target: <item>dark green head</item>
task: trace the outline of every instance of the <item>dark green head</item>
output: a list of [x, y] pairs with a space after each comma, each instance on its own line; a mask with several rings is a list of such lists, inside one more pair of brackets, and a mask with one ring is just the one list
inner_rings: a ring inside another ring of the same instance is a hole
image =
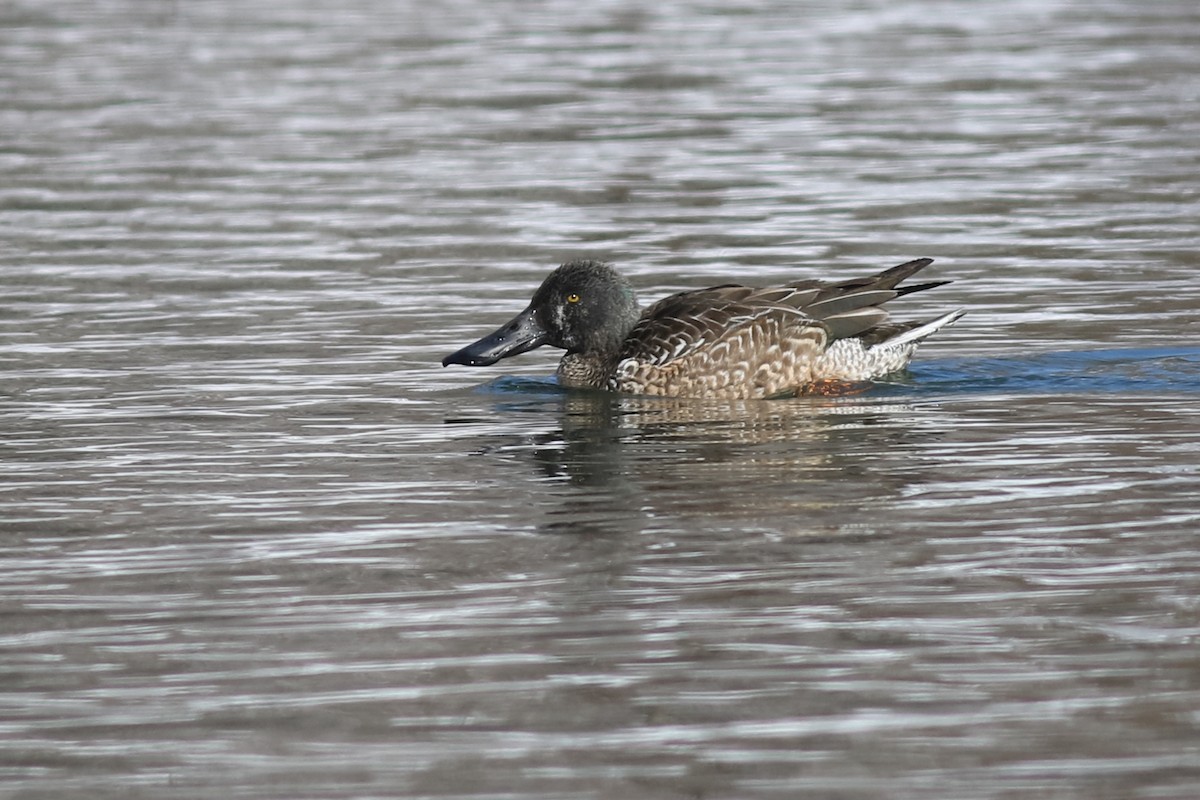
[[546, 344], [574, 353], [588, 353], [615, 355], [639, 316], [636, 295], [629, 283], [609, 265], [591, 259], [566, 262], [549, 275], [535, 293], [528, 307], [513, 319], [491, 334], [443, 359], [443, 365], [458, 364], [473, 366], [485, 366]]

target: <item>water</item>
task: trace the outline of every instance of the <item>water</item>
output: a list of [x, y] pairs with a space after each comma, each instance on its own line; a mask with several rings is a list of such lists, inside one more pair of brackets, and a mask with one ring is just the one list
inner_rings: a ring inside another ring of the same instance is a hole
[[[0, 653], [0, 793], [7, 797], [582, 797], [1193, 798], [1200, 789], [1199, 347], [1196, 343], [1200, 13], [1191, 2], [807, 2], [624, 4], [370, 2], [63, 2], [0, 9]], [[969, 315], [924, 346], [910, 374], [859, 396], [756, 403], [661, 402], [559, 391], [551, 353], [533, 353], [486, 370], [441, 369], [439, 358], [512, 316], [554, 264], [578, 255], [613, 259], [648, 299], [704, 283], [855, 275], [927, 254], [947, 286], [900, 301], [902, 319], [966, 308]]]

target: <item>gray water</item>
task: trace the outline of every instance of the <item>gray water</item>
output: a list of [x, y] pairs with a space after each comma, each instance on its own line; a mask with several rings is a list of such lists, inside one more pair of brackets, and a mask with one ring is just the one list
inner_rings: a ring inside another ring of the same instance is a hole
[[[0, 791], [4, 797], [471, 798], [1193, 798], [1200, 794], [1200, 353], [1196, 277], [1200, 262], [1200, 7], [1190, 0], [943, 2], [536, 2], [27, 0], [0, 6]], [[654, 402], [558, 390], [552, 352], [535, 352], [488, 369], [440, 368], [440, 358], [515, 314], [554, 264], [581, 255], [614, 260], [648, 300], [688, 286], [860, 275], [921, 255], [937, 258], [928, 275], [955, 283], [895, 303], [901, 319], [967, 309], [968, 315], [924, 346], [908, 375], [857, 396], [749, 403]]]

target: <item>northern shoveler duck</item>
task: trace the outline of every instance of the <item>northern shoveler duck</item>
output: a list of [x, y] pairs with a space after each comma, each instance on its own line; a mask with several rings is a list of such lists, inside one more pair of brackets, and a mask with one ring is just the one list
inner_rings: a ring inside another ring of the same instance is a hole
[[635, 292], [626, 279], [606, 263], [590, 260], [569, 261], [552, 272], [535, 292], [528, 307], [498, 330], [443, 359], [443, 365], [485, 366], [547, 344], [566, 350], [557, 369], [560, 384], [634, 394], [742, 399], [776, 397], [810, 393], [828, 393], [828, 387], [873, 380], [905, 368], [921, 340], [961, 317], [964, 311], [954, 311], [925, 322], [891, 322], [882, 305], [891, 299], [949, 283], [945, 281], [897, 286], [933, 261], [922, 257], [865, 278], [834, 282], [803, 280], [776, 287], [758, 288], [729, 284], [674, 294], [639, 312]]

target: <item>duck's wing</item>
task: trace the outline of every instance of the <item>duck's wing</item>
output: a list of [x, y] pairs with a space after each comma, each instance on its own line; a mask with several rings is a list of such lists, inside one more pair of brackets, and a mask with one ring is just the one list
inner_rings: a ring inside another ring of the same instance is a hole
[[712, 397], [764, 397], [787, 391], [808, 382], [812, 363], [825, 348], [829, 336], [826, 324], [777, 299], [790, 295], [791, 289], [754, 289], [749, 287], [729, 285], [671, 295], [648, 308], [625, 340], [611, 384], [616, 391], [668, 395], [702, 395]]
[[709, 349], [741, 330], [762, 325], [774, 318], [801, 325], [817, 322], [795, 307], [776, 302], [782, 290], [762, 290], [732, 284], [684, 292], [661, 299], [646, 310], [626, 339], [621, 354], [623, 358], [633, 358], [660, 365]]
[[905, 286], [898, 285], [932, 263], [932, 259], [920, 257], [867, 277], [835, 282], [826, 282], [814, 280], [797, 281], [785, 286], [793, 292], [779, 301], [794, 306], [807, 315], [824, 322], [828, 327], [831, 341], [858, 336], [887, 323], [890, 315], [881, 306], [894, 298], [944, 285], [951, 281], [938, 281]]

